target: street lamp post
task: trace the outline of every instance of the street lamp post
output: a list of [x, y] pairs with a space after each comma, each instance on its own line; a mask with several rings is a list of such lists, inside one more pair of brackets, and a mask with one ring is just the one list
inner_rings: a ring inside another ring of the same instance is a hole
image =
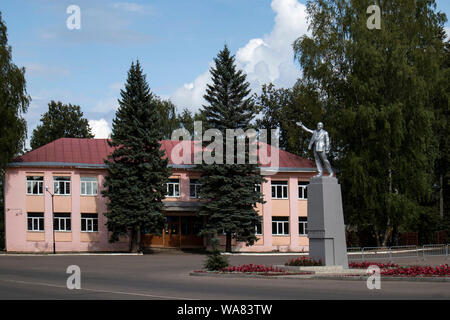
[[56, 252], [55, 243], [55, 237], [54, 220], [54, 194], [52, 194], [49, 190], [48, 186], [46, 186], [46, 192], [47, 192], [51, 195], [52, 201], [52, 224], [53, 242], [53, 254], [57, 253]]

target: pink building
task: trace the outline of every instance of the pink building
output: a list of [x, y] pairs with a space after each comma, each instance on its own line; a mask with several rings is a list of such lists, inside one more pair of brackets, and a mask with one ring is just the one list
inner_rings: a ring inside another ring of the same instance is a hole
[[[8, 252], [52, 252], [54, 243], [57, 252], [120, 251], [128, 251], [129, 243], [126, 237], [115, 243], [109, 243], [108, 231], [105, 225], [106, 199], [101, 196], [104, 177], [107, 173], [104, 160], [111, 151], [106, 139], [85, 139], [61, 138], [15, 159], [7, 168], [5, 178], [5, 214], [6, 248]], [[247, 247], [242, 243], [234, 243], [234, 251], [260, 252], [275, 251], [308, 251], [308, 239], [306, 234], [307, 196], [306, 186], [310, 178], [316, 171], [314, 163], [279, 149], [279, 164], [278, 173], [266, 176], [267, 182], [260, 186], [264, 196], [265, 204], [257, 206], [257, 211], [262, 217], [262, 224], [257, 227], [258, 241], [252, 246]], [[197, 235], [203, 221], [195, 216], [201, 200], [197, 198], [199, 172], [194, 170], [195, 165], [178, 165], [173, 162], [170, 155], [173, 148], [179, 142], [164, 140], [162, 146], [169, 158], [172, 175], [167, 186], [167, 197], [164, 201], [167, 223], [160, 236], [148, 234], [142, 234], [142, 243], [143, 247], [192, 248], [205, 246], [205, 239]]]

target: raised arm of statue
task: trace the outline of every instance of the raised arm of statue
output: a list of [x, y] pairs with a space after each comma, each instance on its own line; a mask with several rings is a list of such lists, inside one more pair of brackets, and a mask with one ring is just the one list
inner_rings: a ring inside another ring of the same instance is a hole
[[304, 130], [312, 134], [314, 131], [309, 129], [303, 125], [304, 124], [300, 121], [295, 123], [302, 128]]

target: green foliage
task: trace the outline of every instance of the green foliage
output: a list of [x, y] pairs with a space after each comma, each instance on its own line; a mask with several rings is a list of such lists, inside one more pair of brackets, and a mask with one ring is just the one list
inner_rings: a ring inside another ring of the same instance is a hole
[[160, 127], [162, 131], [162, 139], [171, 139], [172, 132], [180, 127], [180, 124], [175, 105], [169, 100], [164, 100], [158, 97], [154, 97], [154, 98], [159, 116], [159, 120], [158, 127]]
[[[320, 106], [318, 94], [314, 85], [299, 79], [293, 87], [289, 89], [279, 88], [277, 90], [273, 84], [263, 85], [261, 94], [256, 95], [256, 103], [258, 111], [262, 113], [262, 119], [257, 119], [257, 125], [259, 128], [274, 129], [279, 129], [280, 133], [279, 138], [279, 144], [282, 149], [304, 157], [313, 159], [312, 151], [308, 151], [308, 146], [310, 137], [302, 134], [295, 123], [297, 118], [306, 123], [316, 123], [322, 120], [324, 111]], [[270, 137], [267, 142], [270, 143]]]
[[61, 138], [91, 138], [95, 137], [92, 133], [87, 119], [83, 117], [83, 113], [80, 109], [80, 106], [68, 104], [64, 104], [61, 102], [56, 102], [52, 100], [48, 105], [49, 107], [48, 111], [42, 115], [41, 120], [42, 124], [38, 125], [33, 131], [30, 143], [31, 148], [34, 149], [38, 148], [55, 140]]
[[191, 133], [191, 138], [193, 138], [194, 132], [194, 121], [201, 120], [199, 112], [194, 114], [188, 109], [185, 107], [181, 113], [177, 113], [175, 105], [169, 100], [164, 100], [156, 96], [155, 99], [160, 118], [160, 122], [157, 126], [161, 127], [162, 133], [162, 139], [171, 139], [172, 132], [177, 129], [184, 128]]
[[[255, 184], [261, 184], [263, 179], [256, 164], [248, 164], [248, 145], [246, 146], [245, 164], [225, 164], [225, 151], [224, 153], [223, 164], [202, 164], [197, 167], [203, 172], [199, 182], [202, 186], [199, 196], [210, 201], [204, 202], [197, 215], [207, 218], [202, 234], [209, 235], [224, 231], [226, 235], [226, 251], [231, 252], [231, 241], [233, 237], [250, 245], [256, 241], [255, 226], [261, 221], [255, 209], [256, 202], [262, 203], [262, 194], [255, 192]], [[248, 130], [256, 108], [250, 95], [249, 84], [246, 80], [246, 75], [240, 70], [236, 70], [234, 58], [226, 46], [215, 59], [215, 67], [211, 68], [212, 85], [208, 85], [204, 98], [208, 103], [201, 111], [200, 115], [206, 122], [203, 127], [219, 129], [224, 138], [226, 129], [237, 129]], [[236, 161], [236, 147], [234, 147], [234, 156]]]
[[255, 115], [256, 109], [252, 98], [250, 94], [249, 84], [246, 80], [246, 76], [242, 70], [237, 70], [235, 64], [235, 58], [231, 54], [226, 45], [223, 50], [219, 52], [218, 56], [214, 58], [215, 66], [210, 69], [213, 85], [208, 84], [204, 98], [208, 102], [208, 106], [203, 106], [204, 115], [207, 121], [210, 126], [223, 132], [227, 129], [242, 128], [248, 128], [251, 121]]
[[4, 166], [23, 150], [27, 133], [26, 122], [22, 116], [27, 110], [31, 99], [26, 91], [25, 69], [17, 67], [12, 61], [12, 52], [11, 48], [8, 44], [7, 33], [7, 29], [0, 12], [0, 129], [0, 168], [4, 168]]
[[[369, 30], [366, 26], [367, 17], [366, 10], [373, 1], [313, 0], [308, 2], [307, 9], [311, 19], [311, 36], [303, 36], [295, 41], [294, 50], [303, 72], [303, 83], [316, 91], [323, 113], [323, 121], [332, 138], [332, 157], [339, 170], [339, 176], [343, 190], [344, 209], [346, 224], [357, 226], [360, 230], [370, 227], [379, 245], [386, 245], [392, 238], [392, 234], [398, 232], [399, 226], [412, 220], [423, 211], [422, 206], [428, 206], [433, 197], [432, 186], [435, 180], [435, 164], [443, 143], [439, 144], [439, 138], [446, 140], [436, 129], [436, 100], [441, 101], [439, 110], [447, 110], [444, 118], [448, 119], [448, 64], [445, 72], [442, 55], [444, 48], [443, 26], [446, 20], [445, 15], [435, 11], [435, 1], [394, 0], [390, 1], [380, 1], [382, 20], [381, 30]], [[315, 126], [315, 122], [303, 121], [308, 126]], [[303, 101], [297, 108], [302, 111]], [[293, 120], [304, 120], [296, 116]]]
[[105, 162], [108, 166], [108, 174], [105, 178], [105, 190], [102, 195], [109, 198], [107, 215], [108, 220], [107, 224], [108, 230], [112, 232], [110, 241], [117, 241], [119, 236], [127, 234], [131, 235], [130, 250], [135, 251], [139, 244], [140, 233], [145, 229], [155, 234], [160, 234], [165, 222], [165, 218], [162, 212], [163, 206], [162, 200], [166, 193], [166, 185], [170, 172], [167, 166], [168, 162], [167, 158], [163, 159], [165, 153], [161, 148], [160, 140], [162, 139], [163, 132], [158, 111], [160, 101], [154, 97], [149, 88], [139, 62], [132, 63], [125, 86], [125, 90], [121, 90], [121, 100], [119, 100], [119, 108], [113, 121], [111, 140], [108, 144], [115, 148], [113, 153]]
[[229, 266], [228, 258], [225, 256], [221, 255], [221, 253], [219, 247], [220, 240], [216, 238], [214, 238], [210, 240], [211, 248], [211, 250], [207, 257], [207, 258], [204, 264], [204, 268], [209, 271], [216, 271], [220, 270]]

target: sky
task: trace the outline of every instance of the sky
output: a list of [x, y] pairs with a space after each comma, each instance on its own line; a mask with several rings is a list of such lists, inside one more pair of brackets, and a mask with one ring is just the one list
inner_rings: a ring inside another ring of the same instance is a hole
[[[27, 91], [32, 100], [25, 116], [28, 126], [28, 141], [41, 116], [48, 108], [48, 103], [52, 100], [79, 105], [89, 121], [96, 138], [105, 138], [109, 135], [112, 122], [131, 62], [139, 59], [152, 91], [157, 95], [174, 102], [180, 112], [184, 107], [196, 112], [202, 105], [204, 92], [209, 79], [209, 70], [216, 55], [226, 43], [235, 56], [238, 67], [244, 70], [254, 92], [259, 92], [262, 84], [271, 82], [280, 87], [291, 87], [300, 75], [300, 69], [293, 57], [292, 44], [295, 39], [308, 33], [305, 0], [73, 0], [1, 0], [0, 11], [8, 29], [8, 42], [12, 49], [13, 62], [26, 70]], [[65, 11], [71, 4], [80, 7], [81, 29], [67, 29], [66, 21], [71, 14]], [[450, 0], [437, 0], [437, 9], [450, 16]], [[447, 21], [446, 29], [449, 35], [450, 25]]]

